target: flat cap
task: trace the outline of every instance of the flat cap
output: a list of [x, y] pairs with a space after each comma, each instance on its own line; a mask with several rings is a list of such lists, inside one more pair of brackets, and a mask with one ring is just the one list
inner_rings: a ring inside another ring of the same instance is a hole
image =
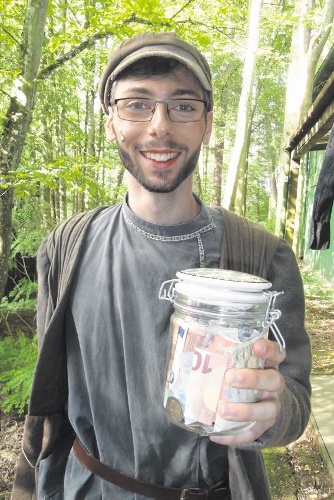
[[123, 42], [114, 50], [109, 55], [108, 60], [101, 77], [98, 87], [99, 95], [104, 110], [107, 114], [110, 103], [110, 92], [112, 84], [123, 70], [140, 59], [155, 56], [163, 57], [177, 60], [186, 66], [197, 78], [205, 90], [209, 92], [211, 102], [209, 106], [211, 109], [212, 96], [211, 72], [207, 61], [205, 58], [194, 45], [183, 40], [179, 36], [172, 32], [158, 33], [147, 32], [134, 35], [134, 37]]

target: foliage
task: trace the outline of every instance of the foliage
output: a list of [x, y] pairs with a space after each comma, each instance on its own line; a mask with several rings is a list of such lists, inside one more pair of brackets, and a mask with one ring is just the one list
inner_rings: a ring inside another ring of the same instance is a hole
[[322, 302], [328, 304], [334, 302], [334, 289], [331, 284], [326, 282], [319, 272], [313, 270], [305, 266], [302, 266], [301, 271], [306, 299], [311, 300], [316, 298]]
[[4, 297], [0, 305], [0, 313], [6, 314], [19, 312], [25, 309], [34, 309], [36, 305], [36, 301], [37, 291], [38, 286], [36, 281], [32, 281], [27, 278], [23, 278], [16, 283], [14, 289], [8, 293], [8, 297]]
[[0, 407], [6, 412], [14, 410], [21, 414], [25, 411], [30, 395], [32, 381], [32, 377], [37, 357], [37, 345], [36, 338], [30, 338], [20, 332], [16, 337], [6, 337], [0, 341]]
[[[0, 179], [0, 187], [7, 189], [14, 186], [13, 223], [14, 242], [13, 250], [29, 256], [35, 255], [42, 239], [57, 223], [75, 213], [98, 205], [119, 202], [127, 189], [122, 182], [122, 171], [116, 147], [107, 143], [104, 132], [105, 117], [101, 114], [97, 92], [97, 82], [109, 50], [125, 38], [146, 30], [159, 31], [175, 30], [180, 36], [198, 45], [210, 62], [214, 85], [215, 114], [214, 121], [214, 138], [205, 159], [205, 167], [200, 168], [201, 174], [200, 190], [203, 200], [209, 204], [213, 201], [217, 181], [213, 177], [214, 168], [218, 166], [221, 173], [221, 193], [225, 188], [225, 179], [235, 135], [237, 110], [242, 83], [249, 3], [243, 0], [236, 3], [229, 0], [196, 2], [192, 0], [177, 4], [173, 1], [150, 0], [146, 2], [117, 0], [59, 2], [55, 0], [49, 3], [42, 58], [35, 104], [19, 168]], [[248, 156], [246, 215], [265, 224], [269, 229], [273, 228], [272, 199], [275, 205], [274, 181], [277, 177], [277, 169], [283, 121], [286, 71], [289, 57], [292, 29], [296, 20], [293, 16], [293, 1], [264, 4], [261, 12], [260, 39], [253, 93], [253, 115]], [[3, 51], [0, 76], [0, 121], [4, 121], [15, 79], [22, 69], [21, 36], [27, 2], [9, 0], [0, 11], [0, 40]], [[306, 22], [316, 23], [317, 4]]]
[[[0, 340], [0, 406], [6, 413], [14, 410], [20, 414], [24, 413], [27, 405], [30, 394], [33, 373], [37, 357], [37, 344], [36, 337], [23, 332], [15, 332], [9, 335]], [[36, 307], [37, 282], [30, 279], [28, 276], [18, 281], [13, 289], [8, 296], [3, 298], [0, 305], [0, 317], [4, 324], [8, 324], [10, 333], [11, 333], [10, 318], [18, 318], [25, 323], [25, 321], [22, 317], [22, 312], [28, 309], [33, 311]], [[34, 237], [30, 239], [15, 240], [13, 247], [13, 254], [16, 255], [17, 251], [21, 252], [25, 255], [34, 254], [35, 250]], [[33, 328], [28, 325], [29, 331], [33, 332]]]
[[35, 197], [31, 196], [25, 203], [17, 204], [14, 207], [12, 217], [13, 215], [13, 231], [12, 252], [11, 263], [14, 264], [14, 259], [17, 254], [19, 254], [25, 257], [35, 257], [41, 241], [48, 231], [48, 228], [43, 228], [43, 223], [42, 214], [39, 210], [41, 207], [39, 201], [38, 204]]
[[[217, 121], [218, 127], [221, 96], [228, 104], [227, 117], [225, 129], [227, 155], [234, 132], [236, 107], [240, 88], [248, 3], [242, 1], [236, 4], [228, 0], [218, 3], [207, 1], [203, 3], [187, 2], [183, 5], [155, 0], [143, 3], [118, 1], [116, 9], [113, 1], [105, 0], [96, 5], [94, 1], [89, 3], [76, 0], [71, 6], [54, 1], [49, 6], [45, 42], [38, 97], [29, 134], [25, 146], [21, 168], [13, 174], [16, 202], [27, 201], [31, 195], [55, 206], [49, 210], [49, 219], [46, 223], [52, 225], [77, 210], [114, 199], [113, 190], [119, 187], [113, 183], [113, 173], [119, 166], [114, 150], [107, 149], [103, 135], [103, 117], [97, 112], [96, 91], [96, 81], [109, 49], [121, 39], [144, 30], [175, 30], [183, 37], [192, 41], [204, 50], [212, 66], [217, 106]], [[6, 22], [11, 28], [10, 34], [4, 37], [17, 55], [16, 67], [19, 61], [19, 44], [13, 45], [13, 37], [19, 39], [19, 29], [22, 22], [23, 4], [19, 9], [10, 2]], [[286, 34], [282, 26], [277, 30], [278, 17], [272, 14], [277, 11], [271, 7], [265, 11], [264, 19], [269, 27], [265, 31], [268, 39], [272, 28], [275, 32], [275, 47], [279, 45], [279, 39]], [[61, 182], [70, 205], [65, 209], [60, 209], [61, 197], [59, 192]], [[93, 122], [88, 123], [88, 106], [94, 106]], [[90, 39], [92, 43], [83, 51], [79, 50], [80, 44]], [[87, 136], [93, 132], [91, 147], [88, 147]], [[42, 202], [36, 209], [36, 214], [46, 206]], [[210, 200], [210, 190], [204, 190], [206, 198]], [[82, 192], [84, 204], [77, 202]], [[69, 57], [70, 51], [77, 51], [76, 56]], [[112, 167], [105, 171], [108, 160]], [[12, 60], [7, 69], [13, 68]], [[271, 52], [272, 58], [275, 48]]]

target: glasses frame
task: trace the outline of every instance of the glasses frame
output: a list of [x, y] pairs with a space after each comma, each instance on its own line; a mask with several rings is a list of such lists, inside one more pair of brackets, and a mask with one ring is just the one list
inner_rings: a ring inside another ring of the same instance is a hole
[[[156, 104], [166, 104], [167, 112], [170, 120], [174, 123], [194, 123], [200, 121], [203, 117], [207, 109], [208, 105], [207, 100], [199, 99], [186, 98], [182, 99], [172, 99], [160, 100], [142, 97], [127, 97], [123, 98], [113, 99], [110, 104], [112, 106], [116, 106], [118, 117], [122, 120], [137, 123], [147, 123], [151, 121], [154, 115], [156, 108]], [[150, 118], [146, 120], [133, 120], [120, 117], [118, 106], [117, 107], [118, 102], [126, 100], [132, 100], [130, 99], [141, 101], [151, 101], [154, 105]], [[180, 101], [185, 101], [185, 102], [189, 101], [202, 102], [204, 105], [203, 112], [200, 118], [195, 120], [181, 121], [176, 121], [171, 118], [170, 114], [169, 103]]]

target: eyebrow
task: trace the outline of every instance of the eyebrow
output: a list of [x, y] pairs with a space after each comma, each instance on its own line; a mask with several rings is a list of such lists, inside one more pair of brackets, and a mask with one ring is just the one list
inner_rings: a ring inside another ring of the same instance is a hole
[[[178, 88], [180, 89], [174, 89], [171, 95], [171, 97], [188, 95], [193, 97], [196, 98], [202, 99], [203, 97], [199, 95], [199, 93], [192, 89]], [[149, 97], [153, 94], [150, 90], [145, 87], [132, 87], [134, 88], [129, 88], [124, 92], [128, 93], [132, 93], [141, 94]]]

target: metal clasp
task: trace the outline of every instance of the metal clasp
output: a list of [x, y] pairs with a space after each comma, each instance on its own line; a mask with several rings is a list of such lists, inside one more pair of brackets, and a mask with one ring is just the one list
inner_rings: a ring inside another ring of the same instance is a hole
[[162, 284], [159, 291], [159, 299], [162, 300], [166, 300], [172, 302], [174, 302], [174, 297], [175, 291], [174, 287], [176, 283], [180, 281], [179, 279], [171, 279], [173, 280], [168, 280], [162, 283]]
[[205, 497], [200, 497], [204, 500], [210, 499], [209, 498], [209, 492], [207, 489], [195, 488], [185, 488], [187, 489], [183, 489], [181, 493], [180, 500], [187, 500], [188, 496], [187, 497], [188, 493], [203, 494], [205, 494]]
[[284, 294], [283, 290], [282, 292], [269, 292], [270, 299], [265, 320], [262, 327], [266, 329], [270, 327], [277, 342], [278, 342], [280, 350], [282, 353], [285, 351], [286, 345], [285, 340], [278, 327], [275, 322], [281, 317], [281, 311], [277, 309], [274, 309], [276, 298], [280, 295]]

